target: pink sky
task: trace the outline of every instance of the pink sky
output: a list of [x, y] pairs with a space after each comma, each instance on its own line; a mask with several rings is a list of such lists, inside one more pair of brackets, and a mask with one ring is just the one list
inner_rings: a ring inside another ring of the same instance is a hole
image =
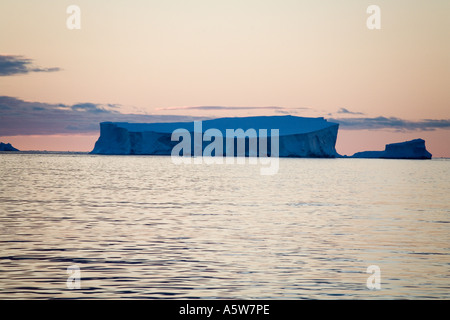
[[[393, 117], [407, 121], [450, 120], [450, 18], [450, 2], [442, 0], [397, 2], [385, 1], [268, 1], [142, 0], [129, 1], [75, 1], [81, 10], [81, 30], [69, 30], [66, 26], [66, 8], [73, 2], [44, 0], [37, 2], [5, 0], [0, 3], [0, 56], [17, 56], [30, 60], [19, 73], [3, 74], [0, 66], [0, 95], [48, 105], [89, 103], [97, 105], [114, 105], [117, 112], [129, 114], [212, 116], [240, 116], [270, 114], [277, 110], [263, 109], [270, 106], [281, 108], [277, 111], [302, 116], [333, 118], [364, 117]], [[428, 150], [436, 157], [450, 157], [449, 128], [437, 127], [429, 131], [388, 128], [373, 130], [340, 130], [337, 145], [338, 153], [351, 154], [358, 151], [383, 149], [385, 144], [417, 138], [425, 138]], [[59, 131], [45, 135], [3, 133], [0, 141], [10, 143], [22, 150], [91, 151], [99, 133], [82, 131], [71, 135]], [[366, 27], [367, 7], [376, 3], [381, 9], [381, 30], [370, 30]], [[192, 108], [199, 106], [228, 106], [229, 110], [218, 111]], [[353, 114], [339, 113], [342, 107]], [[0, 117], [5, 114], [0, 107]]]

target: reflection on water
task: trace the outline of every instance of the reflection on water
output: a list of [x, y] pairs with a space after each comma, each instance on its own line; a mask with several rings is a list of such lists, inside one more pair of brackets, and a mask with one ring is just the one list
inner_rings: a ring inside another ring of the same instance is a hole
[[[258, 165], [174, 165], [169, 157], [137, 156], [107, 156], [55, 154], [0, 154], [0, 298], [241, 298], [245, 299], [406, 298], [450, 298], [450, 213], [449, 192], [450, 160], [425, 161], [344, 159], [280, 159], [279, 174], [261, 177]], [[81, 269], [81, 289], [69, 290], [66, 286], [67, 268], [75, 264]], [[377, 264], [381, 270], [381, 290], [368, 290], [366, 268]]]

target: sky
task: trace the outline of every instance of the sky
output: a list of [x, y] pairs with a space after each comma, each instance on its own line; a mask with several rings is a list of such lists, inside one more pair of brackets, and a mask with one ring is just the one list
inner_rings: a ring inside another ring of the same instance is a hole
[[[319, 1], [283, 0], [131, 0], [127, 1], [109, 0], [34, 1], [1, 0], [0, 5], [0, 142], [9, 142], [21, 150], [90, 151], [99, 135], [99, 121], [132, 121], [141, 122], [190, 120], [225, 116], [286, 115], [321, 117], [340, 124], [337, 146], [338, 153], [349, 155], [359, 151], [384, 149], [385, 144], [420, 138], [425, 139], [427, 148], [435, 157], [450, 157], [450, 11], [450, 0], [393, 0], [387, 1], [323, 0]], [[371, 4], [380, 7], [380, 29], [369, 30], [366, 23], [371, 14], [366, 11]], [[71, 4], [80, 7], [80, 29], [69, 29], [66, 22], [72, 15], [66, 11]]]

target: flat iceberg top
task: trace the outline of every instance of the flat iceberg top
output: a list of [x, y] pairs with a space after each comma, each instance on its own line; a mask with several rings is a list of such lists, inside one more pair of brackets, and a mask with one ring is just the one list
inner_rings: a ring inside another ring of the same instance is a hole
[[[289, 115], [287, 116], [267, 116], [245, 117], [237, 117], [221, 118], [202, 121], [202, 132], [212, 128], [217, 129], [224, 133], [226, 129], [241, 129], [246, 130], [251, 128], [256, 130], [263, 129], [268, 129], [269, 134], [271, 129], [279, 129], [279, 135], [288, 135], [312, 132], [334, 126], [339, 124], [330, 122], [321, 117], [317, 118], [298, 117]], [[185, 129], [191, 132], [194, 132], [194, 122], [158, 123], [136, 123], [116, 122], [112, 123], [118, 127], [124, 128], [131, 132], [148, 132], [148, 131], [164, 133], [171, 133], [177, 129]]]

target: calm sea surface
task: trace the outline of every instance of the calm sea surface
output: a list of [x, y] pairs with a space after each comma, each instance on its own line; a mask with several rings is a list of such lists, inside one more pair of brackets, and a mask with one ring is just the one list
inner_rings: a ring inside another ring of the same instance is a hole
[[[169, 157], [143, 156], [108, 156], [61, 154], [2, 154], [0, 161], [0, 298], [151, 298], [178, 299], [182, 298], [227, 299], [428, 299], [450, 299], [450, 161], [437, 159], [429, 161], [358, 159], [281, 159], [278, 175], [261, 176], [259, 165], [174, 165]], [[380, 268], [380, 290], [369, 290], [365, 284], [371, 275], [365, 271], [373, 264]], [[77, 265], [80, 271], [80, 289], [67, 289], [67, 267]]]

